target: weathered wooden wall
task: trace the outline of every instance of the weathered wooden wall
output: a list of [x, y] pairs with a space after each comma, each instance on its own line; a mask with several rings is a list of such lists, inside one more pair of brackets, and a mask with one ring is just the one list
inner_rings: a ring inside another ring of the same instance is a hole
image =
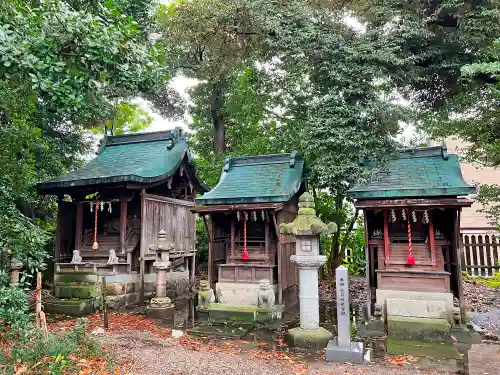
[[[278, 269], [280, 280], [281, 288], [283, 291], [298, 284], [298, 273], [296, 265], [290, 261], [291, 255], [295, 254], [295, 237], [293, 236], [279, 234], [280, 236], [280, 245], [278, 249]], [[288, 223], [293, 221], [297, 215], [297, 207], [296, 198], [294, 198], [284, 206], [282, 210], [279, 211], [276, 217], [278, 226], [282, 223]]]
[[149, 251], [150, 245], [157, 243], [158, 234], [160, 230], [165, 230], [167, 234], [167, 242], [174, 244], [175, 250], [194, 250], [196, 243], [196, 216], [189, 210], [194, 206], [193, 202], [158, 196], [144, 193], [142, 197], [141, 224], [141, 254], [150, 255], [154, 255], [154, 251]]

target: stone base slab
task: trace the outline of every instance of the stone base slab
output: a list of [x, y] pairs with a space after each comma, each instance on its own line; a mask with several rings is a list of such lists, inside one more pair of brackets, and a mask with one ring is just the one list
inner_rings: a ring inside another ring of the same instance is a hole
[[376, 289], [376, 303], [380, 305], [385, 311], [386, 305], [386, 301], [388, 298], [395, 299], [399, 299], [417, 301], [437, 301], [444, 302], [447, 313], [451, 315], [453, 312], [454, 307], [453, 302], [453, 293], [425, 292], [405, 291], [382, 289]]
[[325, 350], [325, 360], [328, 362], [344, 362], [359, 363], [363, 363], [364, 359], [364, 346], [362, 342], [351, 342], [349, 347], [345, 347], [339, 346], [335, 340], [330, 340]]
[[411, 340], [434, 341], [440, 341], [451, 342], [451, 324], [445, 319], [418, 318], [397, 316], [388, 316], [387, 318], [388, 336], [392, 338]]
[[[221, 293], [222, 297], [223, 304], [229, 305], [252, 306], [258, 306], [258, 297], [260, 286], [258, 283], [240, 283], [220, 282], [216, 284], [216, 291]], [[275, 293], [277, 292], [277, 285], [271, 285]]]
[[324, 349], [327, 345], [329, 341], [333, 339], [333, 334], [327, 330], [321, 327], [317, 329], [313, 330], [305, 330], [298, 327], [288, 330], [287, 335], [287, 339], [293, 346], [298, 347], [311, 349], [318, 350]]
[[388, 338], [387, 343], [387, 353], [393, 355], [410, 355], [420, 357], [430, 357], [444, 359], [461, 359], [461, 356], [458, 350], [453, 344], [449, 343], [434, 342], [411, 340], [403, 340], [392, 338]]
[[201, 320], [208, 320], [215, 323], [220, 322], [222, 323], [227, 322], [268, 322], [281, 319], [284, 310], [284, 306], [278, 304], [271, 309], [260, 308], [256, 306], [231, 305], [227, 304], [215, 303], [209, 305], [208, 309], [201, 308], [197, 307], [196, 310], [198, 317]]
[[175, 309], [174, 305], [170, 305], [172, 306], [160, 307], [155, 307], [147, 306], [146, 309], [146, 315], [149, 317], [156, 319], [166, 319], [170, 318], [175, 315]]
[[451, 315], [449, 311], [447, 311], [446, 302], [442, 300], [420, 300], [397, 298], [386, 298], [386, 311], [388, 316], [400, 316], [422, 318], [451, 319]]

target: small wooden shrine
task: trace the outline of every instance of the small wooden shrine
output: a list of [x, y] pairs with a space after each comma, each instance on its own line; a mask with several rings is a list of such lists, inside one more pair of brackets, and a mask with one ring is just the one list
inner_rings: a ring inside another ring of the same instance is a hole
[[460, 208], [471, 206], [471, 200], [462, 197], [473, 193], [475, 189], [467, 184], [462, 178], [458, 156], [448, 154], [445, 146], [406, 150], [399, 153], [368, 183], [356, 186], [348, 192], [349, 197], [354, 198], [356, 208], [364, 210], [366, 243], [367, 279], [370, 289], [369, 304], [372, 311], [376, 303], [386, 309], [390, 298], [394, 313], [410, 317], [425, 318], [452, 317], [454, 296], [459, 300], [463, 317], [464, 311], [460, 257]]
[[226, 159], [219, 183], [213, 190], [196, 199], [196, 207], [194, 211], [203, 216], [209, 233], [209, 259], [208, 280], [210, 286], [215, 288], [225, 304], [240, 305], [257, 305], [260, 280], [269, 280], [270, 287], [277, 295], [276, 301], [280, 305], [285, 302], [289, 305], [297, 303], [297, 267], [289, 260], [295, 249], [295, 238], [279, 234], [279, 224], [293, 221], [298, 212], [297, 197], [303, 190], [302, 178], [304, 161], [296, 152], [291, 154], [269, 155], [246, 157], [237, 157]]
[[[197, 177], [182, 129], [169, 131], [113, 136], [105, 136], [100, 145], [96, 158], [81, 168], [59, 177], [38, 184], [39, 193], [58, 195], [58, 216], [56, 234], [55, 267], [56, 296], [62, 298], [74, 298], [94, 295], [93, 288], [88, 292], [69, 287], [71, 281], [98, 280], [101, 275], [108, 275], [108, 282], [116, 286], [116, 294], [134, 294], [141, 290], [142, 294], [153, 291], [156, 278], [153, 267], [156, 256], [154, 248], [159, 232], [165, 230], [167, 242], [173, 244], [171, 275], [188, 275], [191, 267], [191, 277], [194, 279], [195, 231], [195, 216], [190, 210], [194, 205], [195, 195], [209, 190]], [[176, 295], [181, 292], [177, 286]]]

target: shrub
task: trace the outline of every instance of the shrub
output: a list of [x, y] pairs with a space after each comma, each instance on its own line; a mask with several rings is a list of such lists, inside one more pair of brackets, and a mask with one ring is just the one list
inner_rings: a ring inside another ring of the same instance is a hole
[[25, 290], [23, 290], [18, 284], [13, 286], [0, 286], [0, 321], [2, 321], [4, 325], [15, 329], [18, 328], [26, 327], [28, 323], [29, 314], [28, 297]]
[[41, 331], [37, 329], [26, 329], [19, 337], [19, 341], [13, 345], [10, 357], [11, 361], [29, 365], [40, 362], [42, 359], [47, 357], [54, 358], [60, 355], [66, 358], [78, 351], [80, 345], [84, 344], [86, 340], [85, 335], [87, 324], [85, 319], [78, 319], [76, 326], [72, 330], [62, 335], [58, 335], [50, 334], [46, 340], [45, 340]]

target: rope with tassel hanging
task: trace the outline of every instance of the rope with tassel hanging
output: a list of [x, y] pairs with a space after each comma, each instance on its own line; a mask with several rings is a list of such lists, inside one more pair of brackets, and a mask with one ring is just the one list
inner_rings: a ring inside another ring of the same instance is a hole
[[97, 200], [96, 199], [95, 208], [95, 221], [94, 226], [95, 224], [94, 233], [94, 241], [92, 247], [93, 250], [97, 250], [99, 247], [99, 245], [97, 241], [98, 220], [99, 201]]
[[412, 253], [412, 244], [411, 225], [410, 214], [407, 215], [408, 235], [408, 256], [406, 264], [409, 265], [413, 265], [415, 264], [415, 260]]
[[243, 260], [248, 260], [247, 243], [247, 225], [248, 213], [246, 212], [245, 211], [244, 216], [243, 230], [244, 240], [244, 249], [242, 257]]

